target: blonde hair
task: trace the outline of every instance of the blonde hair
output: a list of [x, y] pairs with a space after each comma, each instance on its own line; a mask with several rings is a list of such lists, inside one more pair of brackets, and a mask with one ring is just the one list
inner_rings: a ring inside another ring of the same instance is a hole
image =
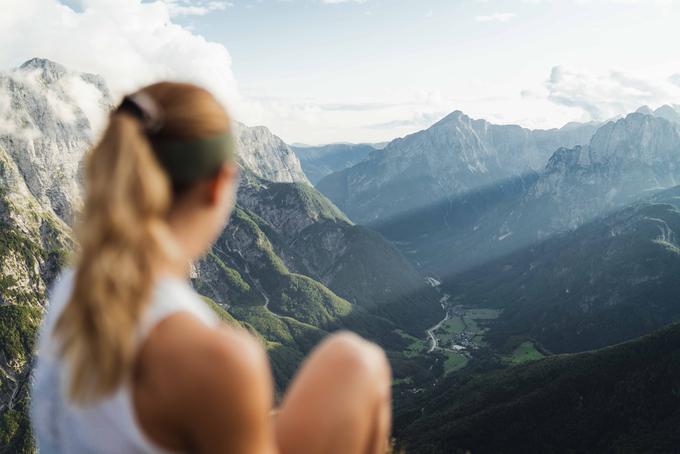
[[[55, 327], [55, 335], [60, 343], [61, 355], [70, 367], [69, 399], [83, 403], [111, 394], [129, 377], [134, 363], [136, 329], [144, 307], [149, 301], [154, 280], [154, 266], [161, 260], [172, 257], [174, 243], [167, 224], [167, 216], [174, 199], [187, 187], [177, 187], [158, 159], [149, 132], [145, 129], [143, 119], [126, 110], [118, 109], [111, 114], [109, 124], [100, 141], [86, 157], [86, 196], [82, 215], [76, 233], [80, 248], [75, 258], [75, 276], [73, 292]], [[225, 111], [210, 93], [194, 85], [163, 82], [145, 88], [140, 92], [155, 102], [163, 114], [162, 127], [152, 134], [153, 140], [183, 140], [198, 139], [228, 132], [230, 128], [230, 121]]]

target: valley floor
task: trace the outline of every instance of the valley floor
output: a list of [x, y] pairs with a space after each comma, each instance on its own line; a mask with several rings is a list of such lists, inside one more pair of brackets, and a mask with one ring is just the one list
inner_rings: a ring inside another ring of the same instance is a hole
[[[533, 341], [523, 339], [515, 342], [511, 348], [503, 351], [492, 348], [486, 340], [489, 333], [493, 328], [493, 322], [500, 317], [502, 311], [497, 309], [474, 307], [463, 302], [449, 294], [441, 292], [439, 283], [436, 279], [427, 277], [427, 281], [441, 293], [440, 302], [445, 315], [442, 319], [426, 331], [426, 339], [420, 339], [409, 336], [412, 341], [406, 352], [407, 356], [428, 355], [435, 355], [443, 360], [443, 374], [448, 375], [463, 369], [475, 359], [491, 355], [497, 358], [500, 365], [510, 366], [536, 360], [545, 356]], [[397, 384], [409, 380], [397, 380]]]

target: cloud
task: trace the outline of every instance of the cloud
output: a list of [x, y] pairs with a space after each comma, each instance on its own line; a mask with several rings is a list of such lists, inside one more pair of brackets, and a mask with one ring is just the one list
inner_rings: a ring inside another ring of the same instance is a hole
[[633, 111], [642, 105], [656, 106], [680, 101], [680, 85], [673, 84], [680, 82], [680, 78], [675, 75], [665, 79], [657, 80], [650, 80], [618, 71], [611, 71], [605, 74], [594, 74], [562, 66], [557, 66], [552, 68], [550, 76], [544, 85], [546, 90], [543, 94], [524, 92], [522, 96], [546, 96], [548, 100], [556, 104], [582, 110], [593, 120], [604, 120]]
[[476, 16], [475, 20], [479, 22], [507, 22], [515, 18], [517, 14], [508, 12], [502, 13], [495, 13], [490, 15], [486, 15]]
[[168, 79], [193, 82], [208, 88], [233, 111], [238, 109], [241, 103], [231, 66], [230, 54], [223, 45], [211, 42], [172, 21], [174, 6], [197, 6], [200, 2], [207, 9], [213, 2], [180, 1], [144, 3], [140, 0], [82, 0], [77, 11], [56, 0], [5, 0], [0, 18], [0, 69], [13, 67], [32, 57], [48, 58], [75, 70], [98, 74], [104, 77], [115, 99], [142, 86], [159, 80]]
[[282, 134], [283, 139], [289, 142], [326, 143], [351, 140], [361, 142], [379, 142], [414, 132], [430, 125], [458, 106], [454, 99], [445, 97], [437, 90], [391, 89], [387, 87], [381, 90], [373, 91], [369, 96], [343, 99], [330, 92], [322, 99], [312, 97], [303, 99], [277, 94], [273, 96], [261, 95], [267, 91], [266, 85], [243, 90], [245, 96], [250, 95], [248, 117], [250, 123], [272, 126], [274, 134]]
[[207, 0], [162, 0], [168, 7], [169, 11], [172, 16], [187, 16], [191, 15], [198, 16], [202, 16], [214, 11], [226, 10], [228, 8], [235, 5], [231, 2], [227, 1]]
[[321, 0], [321, 3], [326, 4], [331, 4], [350, 3], [366, 3], [367, 0]]
[[397, 128], [406, 128], [414, 130], [428, 127], [440, 120], [451, 112], [449, 110], [439, 110], [441, 111], [427, 112], [412, 112], [407, 117], [373, 124], [366, 127], [370, 129], [383, 130], [391, 130]]
[[675, 85], [680, 87], [680, 74], [676, 74], [678, 73], [671, 75], [669, 78], [669, 82]]

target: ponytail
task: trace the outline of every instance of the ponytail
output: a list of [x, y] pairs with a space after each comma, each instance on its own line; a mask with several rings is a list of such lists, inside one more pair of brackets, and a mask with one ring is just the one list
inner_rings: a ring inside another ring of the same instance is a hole
[[75, 278], [71, 297], [57, 320], [54, 332], [62, 358], [69, 367], [68, 397], [74, 402], [85, 403], [112, 393], [129, 377], [136, 358], [140, 320], [149, 301], [159, 265], [183, 259], [177, 242], [171, 232], [167, 221], [172, 202], [195, 182], [215, 174], [215, 170], [226, 161], [235, 159], [229, 117], [223, 108], [209, 92], [192, 84], [160, 82], [127, 97], [113, 113], [102, 139], [87, 157], [85, 206], [76, 233], [80, 248], [75, 261]]
[[69, 399], [83, 403], [113, 392], [126, 378], [132, 368], [135, 355], [136, 328], [143, 309], [149, 300], [157, 264], [171, 253], [172, 239], [165, 219], [171, 203], [171, 185], [168, 177], [159, 164], [139, 119], [127, 112], [117, 111], [111, 115], [110, 123], [100, 142], [89, 154], [86, 164], [86, 178], [87, 192], [82, 218], [77, 232], [80, 245], [72, 294], [55, 327], [55, 334], [60, 340], [61, 356], [70, 366]]

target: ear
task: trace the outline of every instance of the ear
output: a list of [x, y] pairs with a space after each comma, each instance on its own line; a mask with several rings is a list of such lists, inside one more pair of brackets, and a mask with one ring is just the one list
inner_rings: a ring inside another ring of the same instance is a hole
[[211, 206], [220, 203], [221, 199], [227, 188], [230, 188], [237, 178], [239, 170], [237, 163], [225, 163], [218, 171], [216, 175], [208, 181], [208, 202]]

